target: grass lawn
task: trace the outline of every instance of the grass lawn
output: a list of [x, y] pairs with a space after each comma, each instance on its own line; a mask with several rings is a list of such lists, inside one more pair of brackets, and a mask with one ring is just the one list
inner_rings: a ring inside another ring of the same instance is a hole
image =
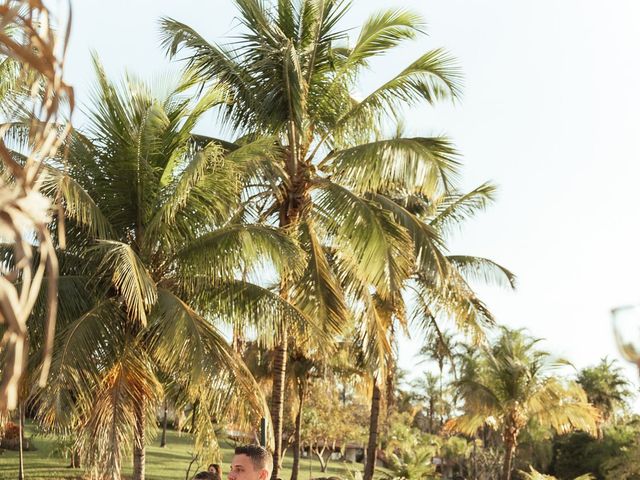
[[[159, 437], [147, 449], [146, 477], [150, 480], [184, 480], [187, 468], [191, 460], [192, 441], [189, 435], [183, 433], [180, 437], [176, 431], [168, 430], [167, 435], [167, 447], [159, 448]], [[26, 480], [49, 479], [76, 479], [84, 477], [83, 470], [66, 468], [70, 461], [50, 454], [55, 447], [55, 437], [32, 436], [32, 429], [28, 424], [25, 429], [27, 436], [31, 436], [37, 450], [24, 453], [25, 476]], [[299, 480], [308, 480], [315, 477], [337, 476], [348, 479], [352, 477], [351, 471], [364, 469], [361, 464], [349, 464], [336, 461], [330, 462], [327, 472], [321, 474], [318, 460], [312, 459], [302, 458]], [[18, 452], [5, 450], [0, 456], [0, 479], [16, 479], [18, 474]], [[223, 466], [223, 480], [226, 475], [233, 452], [232, 447], [222, 443]], [[291, 471], [292, 457], [288, 455], [284, 461], [283, 471], [281, 476], [282, 480], [289, 480]], [[131, 460], [129, 459], [124, 462], [124, 475], [130, 477], [132, 469]], [[195, 471], [195, 463], [191, 471], [191, 475], [205, 469], [210, 462], [206, 460]]]

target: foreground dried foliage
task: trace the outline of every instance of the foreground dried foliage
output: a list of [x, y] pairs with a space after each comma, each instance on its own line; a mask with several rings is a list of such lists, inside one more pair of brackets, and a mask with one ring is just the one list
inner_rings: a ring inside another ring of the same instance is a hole
[[[28, 124], [29, 152], [25, 157], [15, 155], [5, 143], [5, 134], [13, 125], [4, 119], [0, 131], [0, 156], [4, 173], [0, 179], [0, 237], [13, 248], [14, 260], [11, 266], [4, 265], [0, 275], [0, 320], [6, 327], [1, 346], [5, 360], [0, 388], [0, 411], [15, 409], [18, 398], [18, 384], [26, 364], [27, 352], [27, 319], [38, 297], [42, 284], [46, 283], [47, 296], [46, 335], [40, 381], [43, 385], [48, 374], [53, 342], [57, 303], [57, 279], [58, 265], [48, 224], [51, 219], [51, 202], [39, 192], [44, 162], [55, 156], [71, 125], [60, 126], [61, 108], [68, 105], [69, 113], [73, 108], [73, 89], [63, 81], [62, 72], [69, 29], [63, 37], [52, 29], [49, 10], [38, 0], [5, 1], [0, 6], [0, 55], [21, 65], [17, 84], [26, 94], [30, 120]], [[59, 224], [60, 240], [64, 245], [63, 225]]]

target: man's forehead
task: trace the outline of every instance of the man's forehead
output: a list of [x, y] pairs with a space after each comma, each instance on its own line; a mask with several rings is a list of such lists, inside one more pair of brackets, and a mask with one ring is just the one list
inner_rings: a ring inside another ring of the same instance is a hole
[[235, 454], [232, 460], [232, 465], [250, 466], [253, 468], [253, 463], [251, 459], [248, 455], [244, 454]]

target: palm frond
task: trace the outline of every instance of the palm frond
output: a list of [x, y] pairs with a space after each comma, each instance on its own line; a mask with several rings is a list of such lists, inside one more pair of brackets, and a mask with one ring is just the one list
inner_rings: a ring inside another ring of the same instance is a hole
[[43, 181], [42, 192], [48, 195], [52, 198], [61, 198], [63, 205], [65, 216], [71, 219], [86, 229], [92, 237], [106, 239], [110, 238], [113, 234], [113, 229], [110, 223], [88, 192], [76, 181], [69, 175], [52, 168], [47, 168], [43, 177]]
[[380, 378], [384, 378], [387, 367], [391, 364], [391, 360], [394, 355], [393, 345], [390, 337], [392, 333], [392, 312], [389, 308], [385, 308], [385, 302], [373, 295], [365, 294], [360, 297], [360, 304], [356, 312], [356, 327], [355, 344], [360, 356], [359, 360], [363, 367]]
[[429, 196], [435, 196], [449, 190], [457, 177], [459, 164], [456, 158], [456, 152], [445, 137], [417, 138], [396, 138], [369, 143], [331, 153], [320, 165], [334, 180], [350, 186], [360, 192], [399, 192], [418, 193]]
[[484, 338], [485, 328], [495, 325], [495, 319], [487, 307], [476, 295], [455, 270], [448, 268], [448, 274], [443, 280], [419, 273], [412, 279], [415, 283], [413, 309], [410, 316], [414, 324], [425, 331], [429, 331], [429, 324], [433, 316], [439, 316], [452, 319], [460, 330], [467, 334], [471, 334], [475, 342], [479, 342]]
[[436, 200], [433, 205], [434, 210], [430, 224], [435, 228], [441, 231], [449, 227], [462, 224], [465, 220], [474, 216], [477, 212], [482, 211], [493, 201], [495, 197], [496, 188], [493, 184], [485, 183], [466, 193], [461, 194], [455, 193], [446, 194]]
[[92, 252], [99, 254], [101, 260], [99, 271], [108, 273], [115, 288], [121, 294], [128, 313], [131, 319], [144, 325], [147, 323], [147, 313], [155, 304], [157, 297], [156, 285], [142, 261], [130, 245], [112, 240], [100, 240], [96, 246], [91, 248]]
[[284, 277], [295, 274], [303, 268], [304, 262], [304, 252], [291, 240], [290, 236], [276, 228], [258, 225], [229, 225], [203, 235], [191, 242], [176, 254], [180, 269], [187, 275], [194, 274], [209, 274], [213, 280], [225, 281], [233, 278], [238, 271], [257, 271], [261, 268], [269, 266], [273, 268]]
[[106, 299], [95, 303], [81, 315], [58, 332], [56, 336], [56, 344], [52, 360], [51, 373], [48, 383], [44, 388], [36, 390], [35, 397], [38, 412], [37, 417], [45, 428], [63, 433], [74, 427], [83, 418], [84, 412], [90, 408], [95, 388], [100, 379], [103, 363], [95, 356], [101, 354], [102, 359], [110, 357], [108, 352], [113, 352], [116, 344], [116, 340], [121, 334], [121, 327], [125, 321], [122, 310], [113, 299]]
[[465, 435], [474, 436], [478, 431], [482, 427], [486, 424], [487, 417], [484, 415], [462, 415], [448, 420], [444, 427], [446, 432], [457, 433]]
[[326, 325], [333, 334], [339, 334], [343, 329], [348, 317], [347, 309], [338, 279], [334, 275], [325, 252], [312, 225], [306, 223], [300, 226], [301, 240], [301, 246], [308, 255], [308, 261], [302, 276], [295, 282], [291, 296], [294, 303], [311, 318], [317, 319], [322, 325]]
[[288, 301], [273, 289], [261, 286], [242, 280], [219, 282], [213, 281], [209, 276], [192, 276], [185, 285], [185, 292], [192, 300], [193, 305], [209, 316], [232, 326], [233, 331], [242, 331], [255, 336], [259, 344], [265, 348], [273, 348], [282, 340], [284, 329], [301, 341], [310, 341], [319, 347], [330, 344], [330, 336], [320, 318], [309, 316], [292, 302]]
[[[189, 398], [193, 400], [202, 399], [209, 408], [207, 414], [210, 420], [212, 415], [223, 417], [230, 414], [250, 414], [254, 418], [265, 414], [267, 410], [264, 397], [244, 363], [230, 347], [220, 332], [208, 321], [170, 291], [160, 288], [158, 304], [149, 327], [150, 352], [160, 368], [168, 372], [174, 372], [174, 379], [183, 386]], [[245, 405], [238, 405], [230, 399], [243, 397]], [[175, 364], [183, 365], [182, 370], [176, 371]], [[204, 428], [209, 431], [210, 425]]]
[[424, 21], [420, 15], [404, 9], [386, 9], [372, 15], [366, 20], [361, 29], [358, 38], [346, 59], [344, 68], [349, 70], [360, 66], [366, 66], [369, 59], [386, 53], [406, 40], [414, 39], [424, 26]]
[[597, 431], [597, 421], [599, 417], [599, 412], [594, 406], [590, 404], [584, 391], [579, 385], [573, 382], [564, 383], [557, 378], [551, 377], [546, 380], [529, 400], [528, 404], [530, 417], [540, 424], [552, 428], [559, 434], [564, 434], [574, 430], [580, 430], [595, 435]]
[[396, 76], [372, 92], [341, 116], [334, 128], [340, 130], [347, 125], [368, 124], [372, 118], [377, 119], [393, 116], [395, 112], [401, 112], [403, 106], [410, 106], [419, 102], [424, 101], [432, 104], [441, 99], [456, 98], [460, 95], [459, 87], [460, 73], [454, 60], [443, 49], [436, 49], [425, 53]]
[[489, 259], [480, 257], [470, 256], [451, 255], [446, 258], [462, 275], [467, 281], [472, 280], [477, 280], [489, 284], [493, 284], [502, 287], [515, 289], [516, 285], [516, 275], [504, 267]]
[[444, 243], [435, 229], [415, 215], [410, 212], [397, 202], [392, 199], [380, 194], [371, 194], [370, 198], [384, 209], [391, 213], [395, 221], [404, 227], [408, 232], [413, 242], [416, 262], [416, 268], [421, 272], [435, 278], [445, 278], [448, 273], [448, 265]]
[[227, 104], [225, 118], [233, 119], [233, 123], [236, 128], [243, 126], [243, 122], [250, 119], [249, 112], [245, 107], [250, 105], [257, 107], [252, 91], [253, 81], [246, 67], [236, 61], [233, 54], [219, 46], [209, 43], [192, 28], [171, 18], [164, 17], [160, 20], [161, 28], [161, 45], [171, 59], [180, 51], [184, 49], [189, 51], [193, 54], [186, 60], [186, 68], [194, 83], [209, 80], [215, 80], [229, 89], [234, 98], [242, 100], [243, 104], [233, 103]]
[[[202, 230], [223, 222], [229, 215], [239, 200], [239, 188], [237, 171], [232, 164], [225, 160], [223, 148], [218, 144], [210, 143], [201, 150], [185, 154], [180, 162], [169, 162], [161, 180], [164, 186], [160, 198], [159, 207], [146, 225], [145, 239], [149, 247], [159, 242], [170, 246], [170, 251], [193, 238]], [[169, 167], [174, 171], [168, 172]]]
[[336, 245], [336, 255], [344, 258], [349, 257], [348, 261], [356, 270], [363, 284], [374, 286], [379, 295], [388, 296], [400, 289], [411, 271], [413, 259], [411, 240], [406, 230], [395, 222], [390, 215], [374, 203], [359, 196], [338, 184], [326, 180], [316, 183], [315, 190], [314, 215], [316, 228], [322, 228], [331, 238], [330, 242]]
[[162, 388], [154, 373], [153, 364], [146, 354], [132, 343], [124, 347], [113, 364], [108, 367], [93, 394], [91, 407], [86, 412], [86, 423], [78, 443], [87, 463], [99, 469], [106, 468], [107, 472], [100, 472], [118, 476], [122, 467], [122, 459], [131, 448], [138, 415], [141, 409], [148, 434], [152, 434], [156, 426], [155, 413], [162, 395]]

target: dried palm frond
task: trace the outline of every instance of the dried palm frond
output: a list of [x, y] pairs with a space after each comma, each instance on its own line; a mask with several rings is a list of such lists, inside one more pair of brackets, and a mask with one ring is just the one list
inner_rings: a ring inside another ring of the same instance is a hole
[[[14, 260], [10, 267], [5, 264], [0, 272], [0, 323], [7, 325], [0, 346], [5, 352], [5, 363], [0, 384], [0, 411], [14, 409], [17, 403], [18, 384], [26, 364], [27, 352], [27, 319], [37, 299], [42, 283], [46, 280], [47, 308], [43, 362], [39, 383], [44, 384], [48, 374], [54, 335], [57, 303], [57, 259], [48, 225], [51, 219], [51, 201], [39, 192], [44, 162], [54, 157], [71, 127], [68, 121], [61, 127], [62, 107], [68, 105], [70, 113], [73, 109], [74, 100], [73, 89], [64, 82], [62, 74], [69, 29], [68, 23], [63, 37], [52, 28], [50, 13], [40, 0], [8, 0], [0, 4], [0, 55], [20, 61], [24, 72], [20, 80], [31, 98], [25, 102], [30, 113], [28, 129], [29, 153], [18, 161], [4, 140], [7, 126], [0, 127], [0, 160], [7, 175], [0, 182], [0, 237], [13, 246]], [[61, 246], [65, 246], [61, 215], [59, 225]], [[34, 254], [37, 247], [39, 255]]]

